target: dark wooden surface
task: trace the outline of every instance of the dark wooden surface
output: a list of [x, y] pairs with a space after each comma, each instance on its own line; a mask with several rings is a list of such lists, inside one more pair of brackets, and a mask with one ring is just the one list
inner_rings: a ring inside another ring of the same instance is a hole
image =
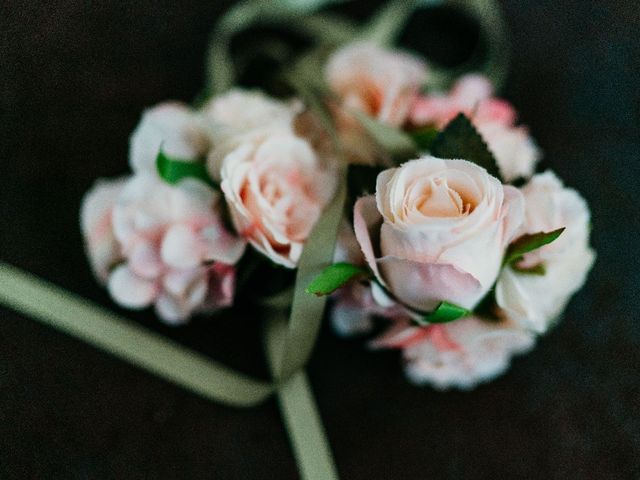
[[[404, 380], [396, 354], [367, 352], [359, 342], [339, 340], [325, 327], [308, 371], [342, 479], [509, 478], [640, 478], [640, 271], [639, 226], [640, 132], [640, 25], [637, 1], [504, 1], [514, 49], [512, 71], [506, 91], [546, 153], [545, 164], [584, 193], [593, 210], [593, 241], [599, 257], [586, 287], [574, 298], [560, 327], [542, 340], [533, 354], [517, 359], [508, 375], [471, 393], [441, 393], [413, 387]], [[227, 4], [209, 1], [153, 2], [19, 1], [0, 4], [0, 257], [119, 312], [92, 278], [82, 252], [77, 220], [80, 198], [97, 176], [115, 176], [126, 170], [127, 139], [144, 107], [168, 98], [191, 100], [202, 84], [202, 62], [208, 30]], [[0, 307], [0, 478], [165, 479], [289, 479], [298, 476], [274, 400], [250, 411], [227, 408], [203, 400], [20, 315]], [[132, 318], [245, 371], [264, 376], [258, 326], [246, 314], [200, 323], [179, 331], [158, 327], [148, 312]], [[424, 20], [426, 27], [414, 29], [413, 40], [438, 39], [447, 23]], [[366, 1], [353, 12], [367, 12]], [[432, 54], [442, 56], [444, 50], [432, 47]]]

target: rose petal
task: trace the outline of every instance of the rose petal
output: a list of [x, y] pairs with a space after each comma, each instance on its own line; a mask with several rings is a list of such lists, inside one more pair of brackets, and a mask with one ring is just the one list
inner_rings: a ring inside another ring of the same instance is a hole
[[387, 283], [391, 292], [403, 303], [413, 308], [427, 312], [433, 310], [441, 301], [447, 301], [468, 309], [472, 309], [485, 293], [479, 281], [470, 274], [462, 272], [451, 265], [422, 263], [401, 259], [396, 257], [386, 256], [377, 261], [381, 272]]
[[374, 273], [378, 280], [384, 284], [384, 280], [380, 274], [376, 260], [376, 255], [374, 249], [374, 238], [383, 220], [376, 206], [376, 198], [372, 196], [358, 198], [354, 206], [354, 232], [363, 254], [368, 265]]

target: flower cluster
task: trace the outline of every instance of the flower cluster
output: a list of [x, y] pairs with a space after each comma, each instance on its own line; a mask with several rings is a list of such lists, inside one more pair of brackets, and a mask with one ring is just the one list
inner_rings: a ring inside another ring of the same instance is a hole
[[[113, 300], [125, 307], [135, 309], [154, 304], [159, 317], [170, 324], [183, 323], [195, 313], [208, 312], [233, 305], [237, 267], [248, 243], [276, 263], [292, 269], [296, 266], [305, 241], [322, 210], [333, 194], [335, 182], [334, 159], [319, 154], [306, 139], [295, 134], [294, 121], [303, 106], [298, 102], [281, 102], [257, 92], [234, 90], [212, 100], [197, 112], [180, 103], [165, 103], [146, 111], [131, 138], [130, 163], [134, 175], [114, 181], [99, 181], [86, 195], [81, 214], [81, 222], [89, 257], [97, 278], [106, 283]], [[160, 152], [182, 167], [204, 166], [213, 181], [208, 183], [189, 175], [168, 183], [158, 172], [157, 159]]]
[[[371, 347], [401, 349], [410, 381], [440, 388], [470, 388], [505, 371], [513, 355], [528, 350], [557, 319], [573, 294], [582, 286], [596, 256], [589, 245], [590, 214], [584, 199], [550, 172], [534, 174], [541, 154], [526, 128], [517, 124], [514, 107], [494, 95], [490, 81], [478, 74], [460, 77], [448, 92], [429, 90], [429, 67], [419, 57], [365, 43], [354, 43], [332, 52], [318, 76], [325, 80], [318, 102], [329, 113], [331, 126], [327, 127], [311, 104], [300, 99], [278, 100], [259, 92], [236, 89], [212, 98], [198, 110], [179, 103], [164, 103], [145, 112], [130, 141], [131, 177], [97, 183], [85, 199], [80, 217], [88, 254], [97, 278], [106, 284], [115, 302], [132, 309], [155, 305], [158, 316], [170, 324], [182, 323], [195, 314], [232, 306], [236, 293], [236, 276], [248, 247], [280, 268], [296, 269], [312, 229], [335, 194], [341, 176], [339, 162], [356, 164], [374, 174], [375, 183], [361, 189], [351, 186], [333, 264], [315, 278], [325, 287], [308, 286], [311, 293], [332, 295], [331, 320], [341, 335], [370, 332], [382, 324], [386, 330], [369, 342]], [[402, 158], [385, 145], [380, 130], [405, 140], [415, 150]]]

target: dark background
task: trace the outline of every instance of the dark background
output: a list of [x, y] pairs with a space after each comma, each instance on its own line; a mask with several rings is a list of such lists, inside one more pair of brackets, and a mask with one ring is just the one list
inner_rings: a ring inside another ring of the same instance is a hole
[[[599, 258], [586, 286], [573, 300], [562, 323], [529, 355], [515, 360], [509, 374], [470, 393], [443, 393], [413, 387], [404, 380], [397, 354], [367, 352], [360, 342], [339, 340], [325, 326], [308, 371], [342, 479], [506, 478], [640, 478], [640, 268], [638, 243], [640, 178], [640, 24], [637, 1], [502, 1], [512, 38], [514, 60], [504, 96], [514, 102], [546, 154], [545, 164], [586, 195], [593, 212], [593, 242]], [[92, 277], [83, 255], [78, 226], [79, 199], [97, 177], [125, 173], [128, 138], [143, 108], [169, 98], [191, 101], [201, 87], [208, 30], [227, 5], [212, 1], [151, 2], [35, 1], [4, 1], [0, 6], [0, 258], [118, 311]], [[71, 338], [0, 307], [0, 478], [154, 478], [289, 479], [298, 476], [275, 401], [247, 410], [228, 408], [205, 401]], [[180, 331], [157, 326], [150, 313], [127, 314], [132, 318], [246, 372], [264, 376], [258, 328], [249, 314], [198, 322]], [[462, 59], [474, 40], [475, 31], [462, 21], [440, 12], [415, 18], [404, 39], [434, 58]], [[371, 11], [370, 3], [362, 1], [349, 9], [355, 16]]]

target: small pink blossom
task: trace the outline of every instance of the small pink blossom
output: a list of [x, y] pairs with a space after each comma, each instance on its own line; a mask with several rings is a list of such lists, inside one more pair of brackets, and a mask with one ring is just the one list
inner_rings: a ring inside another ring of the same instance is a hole
[[407, 376], [412, 383], [419, 385], [430, 385], [439, 390], [455, 388], [464, 390], [473, 388], [479, 384], [489, 381], [502, 374], [508, 369], [511, 359], [514, 355], [524, 353], [532, 348], [535, 342], [535, 335], [522, 330], [507, 321], [496, 323], [485, 321], [478, 317], [468, 317], [450, 323], [423, 327], [413, 325], [406, 321], [396, 321], [389, 330], [370, 343], [373, 348], [390, 348], [402, 350]]
[[406, 120], [416, 96], [427, 76], [427, 68], [421, 60], [406, 53], [382, 48], [370, 43], [354, 43], [338, 50], [330, 57], [326, 65], [325, 76], [330, 89], [338, 96], [343, 107], [347, 109], [351, 108], [364, 112], [382, 122], [395, 126], [401, 126]]
[[441, 129], [460, 113], [468, 115], [494, 155], [504, 180], [511, 181], [519, 177], [529, 178], [533, 173], [541, 154], [525, 127], [516, 126], [516, 112], [508, 102], [493, 96], [493, 89], [490, 83], [485, 77], [478, 75], [468, 75], [460, 78], [448, 94], [430, 94], [419, 97], [413, 105], [410, 115], [411, 124], [416, 127], [431, 126]]

